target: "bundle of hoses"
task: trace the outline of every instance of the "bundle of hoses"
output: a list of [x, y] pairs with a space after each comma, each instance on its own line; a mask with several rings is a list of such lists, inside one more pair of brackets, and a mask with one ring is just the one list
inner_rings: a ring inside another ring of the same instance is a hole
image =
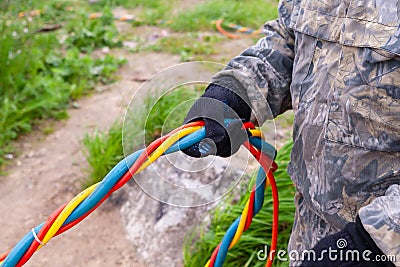
[[[64, 232], [79, 223], [91, 213], [109, 197], [112, 193], [120, 188], [136, 174], [143, 170], [161, 156], [187, 148], [205, 138], [205, 130], [203, 121], [187, 123], [153, 142], [146, 148], [138, 151], [128, 156], [117, 164], [105, 177], [102, 181], [84, 190], [70, 201], [60, 207], [44, 222], [32, 229], [9, 251], [0, 255], [0, 267], [22, 266], [31, 258], [33, 254], [48, 242], [51, 238]], [[278, 199], [277, 190], [273, 175], [276, 166], [273, 161], [276, 152], [274, 148], [263, 140], [261, 131], [255, 128], [252, 123], [246, 123], [242, 126], [248, 131], [249, 139], [243, 144], [254, 156], [259, 162], [261, 166], [256, 180], [256, 184], [245, 207], [241, 216], [231, 225], [222, 241], [212, 254], [205, 266], [214, 267], [221, 266], [225, 260], [228, 250], [236, 244], [243, 232], [248, 229], [253, 218], [263, 206], [264, 192], [267, 177], [272, 190], [274, 201], [273, 229], [271, 245], [271, 251], [275, 251], [277, 239], [278, 215]], [[268, 257], [267, 266], [271, 266], [273, 257]]]

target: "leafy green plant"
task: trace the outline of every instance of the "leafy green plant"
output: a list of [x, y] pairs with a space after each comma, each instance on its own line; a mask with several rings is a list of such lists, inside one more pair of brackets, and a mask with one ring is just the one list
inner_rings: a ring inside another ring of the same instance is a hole
[[60, 53], [51, 53], [46, 57], [45, 61], [48, 66], [51, 73], [54, 77], [60, 76], [70, 87], [69, 93], [71, 98], [75, 99], [80, 97], [93, 88], [96, 83], [109, 84], [115, 80], [113, 74], [121, 64], [127, 63], [125, 59], [117, 59], [109, 55], [104, 56], [103, 58], [95, 59], [87, 55], [81, 55], [77, 49], [69, 49], [63, 57], [61, 57]]
[[[196, 228], [190, 233], [187, 236], [184, 248], [184, 267], [192, 267], [203, 266], [211, 255], [214, 249], [222, 239], [226, 231], [232, 222], [240, 215], [245, 204], [249, 196], [249, 191], [245, 194], [241, 195], [239, 201], [234, 201], [234, 197], [228, 198], [221, 203], [216, 209], [211, 212], [211, 221], [200, 229]], [[259, 213], [254, 218], [252, 224], [248, 230], [244, 232], [238, 244], [229, 252], [224, 266], [265, 266], [265, 261], [258, 260], [257, 255], [258, 251], [265, 249], [265, 246], [270, 244], [272, 228], [272, 195], [270, 190], [266, 190], [264, 206]], [[288, 142], [279, 152], [276, 159], [279, 169], [275, 172], [275, 176], [279, 193], [280, 206], [279, 215], [279, 226], [278, 249], [286, 249], [290, 234], [293, 222], [295, 206], [293, 201], [295, 189], [289, 176], [286, 171], [287, 165], [290, 159], [290, 153], [292, 146], [292, 142]], [[281, 262], [275, 261], [275, 266], [287, 266], [289, 262]]]
[[[22, 22], [9, 20], [6, 14], [0, 13], [1, 18], [0, 31], [0, 114], [0, 166], [3, 161], [3, 154], [11, 151], [8, 146], [9, 140], [17, 138], [18, 133], [29, 131], [31, 128], [31, 121], [32, 117], [39, 117], [43, 115], [43, 111], [50, 109], [46, 104], [46, 99], [56, 99], [65, 92], [65, 86], [60, 86], [58, 92], [51, 92], [45, 88], [45, 79], [42, 70], [46, 68], [43, 63], [44, 56], [51, 48], [52, 44], [57, 44], [55, 36], [51, 34], [47, 35], [36, 35], [31, 32], [35, 25], [23, 25]], [[39, 88], [32, 88], [37, 85]]]
[[101, 17], [96, 19], [89, 19], [86, 14], [82, 13], [81, 15], [81, 19], [72, 24], [72, 23], [67, 27], [68, 37], [65, 42], [68, 48], [74, 47], [77, 48], [82, 52], [92, 52], [94, 49], [104, 47], [106, 46], [111, 48], [116, 47], [121, 47], [122, 43], [119, 38], [118, 32], [113, 22], [114, 19], [111, 10], [108, 8], [104, 8]]

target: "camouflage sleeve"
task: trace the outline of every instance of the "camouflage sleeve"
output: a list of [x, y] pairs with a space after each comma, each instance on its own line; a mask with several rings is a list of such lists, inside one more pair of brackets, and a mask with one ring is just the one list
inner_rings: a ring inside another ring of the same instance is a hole
[[378, 246], [387, 256], [392, 257], [391, 259], [396, 266], [400, 266], [400, 185], [393, 185], [389, 187], [384, 196], [378, 197], [368, 205], [360, 209], [359, 215], [364, 227]]
[[[212, 82], [233, 90], [241, 96], [245, 95], [251, 105], [253, 112], [251, 120], [259, 125], [291, 108], [291, 99], [289, 89], [291, 81], [294, 53], [294, 38], [293, 33], [288, 27], [291, 14], [292, 4], [290, 0], [282, 0], [279, 5], [279, 18], [273, 21], [267, 22], [264, 26], [264, 31], [265, 37], [261, 38], [255, 45], [248, 48], [239, 55], [231, 60], [226, 68], [213, 77]], [[268, 105], [272, 111], [269, 112]]]

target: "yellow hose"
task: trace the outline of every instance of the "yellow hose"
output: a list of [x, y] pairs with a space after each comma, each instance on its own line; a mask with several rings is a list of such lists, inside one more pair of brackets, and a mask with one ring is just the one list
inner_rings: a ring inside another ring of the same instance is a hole
[[135, 174], [136, 174], [143, 170], [144, 169], [156, 160], [162, 155], [163, 155], [165, 151], [181, 138], [194, 132], [202, 128], [202, 126], [196, 126], [194, 127], [186, 128], [172, 135], [164, 142], [148, 157], [147, 161], [142, 164], [142, 165]]
[[88, 196], [93, 192], [98, 185], [100, 183], [96, 183], [83, 191], [73, 198], [62, 211], [50, 228], [46, 234], [42, 241], [42, 244], [38, 246], [37, 250], [38, 250], [44, 245], [56, 234], [59, 229], [63, 224], [68, 217], [79, 204]]
[[240, 238], [243, 233], [245, 225], [247, 220], [248, 211], [249, 209], [250, 201], [249, 199], [246, 203], [246, 205], [243, 210], [239, 224], [234, 237], [231, 242], [229, 249], [236, 245]]

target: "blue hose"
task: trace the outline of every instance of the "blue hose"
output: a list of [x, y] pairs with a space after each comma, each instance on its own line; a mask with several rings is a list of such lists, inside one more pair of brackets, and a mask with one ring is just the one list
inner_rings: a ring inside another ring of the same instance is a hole
[[[222, 241], [213, 267], [221, 267], [225, 261], [231, 242], [233, 239], [238, 227], [241, 217], [240, 215], [231, 225], [227, 231]], [[260, 167], [257, 175], [256, 182], [255, 200], [253, 210], [253, 217], [261, 210], [264, 202], [264, 195], [266, 179], [266, 171]], [[268, 143], [257, 137], [250, 137], [249, 142], [254, 146], [262, 151], [267, 157], [271, 159], [275, 159], [276, 154], [276, 150], [273, 146]]]
[[[214, 265], [214, 267], [221, 267], [225, 261], [231, 242], [233, 239], [237, 230], [241, 217], [240, 215], [231, 225], [224, 236], [222, 240]], [[258, 213], [263, 205], [264, 199], [264, 191], [265, 185], [266, 179], [265, 181], [266, 174], [263, 168], [259, 168], [256, 180], [256, 191], [254, 207], [253, 211], [254, 217]]]

